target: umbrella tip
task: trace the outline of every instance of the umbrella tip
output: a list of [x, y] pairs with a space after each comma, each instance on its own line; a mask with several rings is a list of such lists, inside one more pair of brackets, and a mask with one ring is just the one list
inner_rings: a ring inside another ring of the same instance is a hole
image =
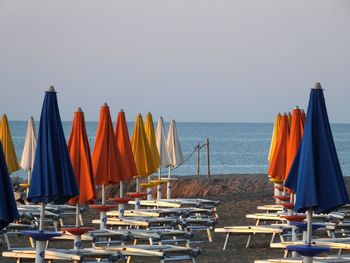
[[125, 111], [122, 109], [120, 109], [120, 112], [123, 113]]
[[108, 107], [108, 105], [106, 101], [103, 105], [103, 107]]
[[82, 108], [80, 107], [78, 107], [76, 112], [82, 112]]
[[322, 89], [321, 84], [320, 82], [316, 82], [314, 85], [313, 89]]
[[142, 116], [141, 113], [137, 113], [139, 114], [136, 116], [141, 117]]
[[50, 85], [48, 88], [48, 92], [55, 92], [55, 90], [54, 86]]
[[299, 109], [299, 106], [297, 105], [296, 104], [295, 109]]

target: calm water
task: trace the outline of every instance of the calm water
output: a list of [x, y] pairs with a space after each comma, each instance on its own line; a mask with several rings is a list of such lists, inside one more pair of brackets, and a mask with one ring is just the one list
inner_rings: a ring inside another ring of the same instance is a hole
[[[273, 124], [255, 123], [178, 123], [177, 128], [184, 156], [188, 156], [195, 148], [197, 142], [204, 143], [208, 136], [210, 139], [210, 147], [211, 169], [212, 174], [245, 173], [266, 173], [267, 169], [267, 156], [269, 148]], [[342, 169], [344, 175], [350, 176], [350, 124], [333, 124], [332, 129]], [[20, 161], [26, 133], [27, 122], [23, 121], [15, 121], [10, 123], [14, 143], [19, 161]], [[174, 174], [181, 175], [191, 175], [196, 173], [196, 155], [193, 155], [185, 164], [174, 170]], [[93, 149], [94, 140], [97, 124], [97, 122], [87, 122], [87, 131], [90, 142], [91, 149]], [[206, 162], [205, 147], [201, 152], [201, 174], [206, 174]], [[71, 122], [64, 122], [63, 125], [66, 138], [70, 136]], [[133, 127], [133, 123], [129, 123], [129, 132], [131, 137]], [[24, 172], [20, 171], [21, 176], [24, 176]], [[167, 131], [169, 124], [166, 124]], [[35, 126], [38, 127], [38, 122]]]

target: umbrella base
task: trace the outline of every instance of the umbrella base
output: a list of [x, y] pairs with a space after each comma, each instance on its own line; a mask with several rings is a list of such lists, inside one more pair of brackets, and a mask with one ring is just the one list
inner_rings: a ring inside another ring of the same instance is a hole
[[57, 232], [46, 231], [28, 230], [24, 230], [20, 232], [22, 233], [21, 234], [28, 236], [32, 238], [37, 241], [47, 241], [53, 238], [53, 237], [57, 237], [62, 235], [61, 233]]
[[328, 247], [320, 246], [302, 245], [291, 245], [286, 247], [286, 249], [289, 251], [294, 251], [305, 257], [313, 257], [318, 255], [318, 254], [330, 252], [331, 249]]

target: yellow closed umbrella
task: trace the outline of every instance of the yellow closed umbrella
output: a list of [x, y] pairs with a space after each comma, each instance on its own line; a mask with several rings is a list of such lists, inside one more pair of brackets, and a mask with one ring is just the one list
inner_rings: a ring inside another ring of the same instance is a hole
[[2, 144], [8, 169], [9, 172], [11, 173], [20, 169], [13, 143], [9, 126], [6, 114], [4, 114], [1, 120], [0, 125], [0, 140]]
[[[146, 134], [143, 121], [141, 114], [138, 114], [136, 119], [132, 136], [131, 140], [131, 144], [138, 175], [140, 177], [144, 177], [152, 174], [157, 171], [158, 165], [153, 160], [151, 151]], [[139, 200], [137, 197], [135, 200], [135, 209], [139, 209]], [[136, 192], [139, 193], [139, 183], [137, 177], [136, 182]]]
[[150, 175], [155, 172], [156, 172], [159, 165], [159, 153], [158, 156], [158, 163], [153, 160], [153, 156], [151, 152], [144, 126], [143, 120], [141, 114], [139, 114], [136, 119], [134, 128], [131, 140], [131, 145], [134, 156], [136, 166], [138, 175], [142, 177]]
[[[150, 149], [152, 157], [152, 161], [155, 166], [157, 166], [157, 170], [158, 169], [161, 163], [160, 157], [156, 141], [154, 126], [152, 115], [149, 111], [146, 115], [146, 118], [144, 126], [146, 135]], [[147, 199], [150, 200], [152, 199], [152, 189], [148, 187], [147, 191], [148, 195], [147, 194]], [[150, 185], [152, 187], [158, 185], [157, 181]], [[151, 179], [149, 175], [148, 180], [149, 184]]]
[[273, 130], [270, 147], [268, 157], [269, 164], [270, 163], [273, 157], [277, 141], [277, 138], [279, 131], [281, 116], [281, 115], [279, 112], [276, 116], [274, 124]]

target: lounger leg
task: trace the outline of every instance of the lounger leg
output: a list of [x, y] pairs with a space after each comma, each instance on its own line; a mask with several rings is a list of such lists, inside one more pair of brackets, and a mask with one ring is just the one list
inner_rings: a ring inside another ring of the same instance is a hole
[[227, 245], [229, 240], [230, 234], [231, 233], [227, 233], [225, 239], [223, 247], [223, 250], [226, 250]]
[[211, 232], [209, 227], [205, 230], [207, 230], [207, 233], [209, 242], [212, 242], [213, 241], [212, 238]]
[[250, 234], [247, 241], [246, 246], [246, 248], [248, 248], [250, 244], [251, 240], [253, 234]]
[[273, 233], [271, 239], [270, 244], [273, 244], [274, 242], [275, 237], [275, 233]]
[[131, 256], [128, 256], [127, 259], [126, 263], [130, 263], [131, 261]]

